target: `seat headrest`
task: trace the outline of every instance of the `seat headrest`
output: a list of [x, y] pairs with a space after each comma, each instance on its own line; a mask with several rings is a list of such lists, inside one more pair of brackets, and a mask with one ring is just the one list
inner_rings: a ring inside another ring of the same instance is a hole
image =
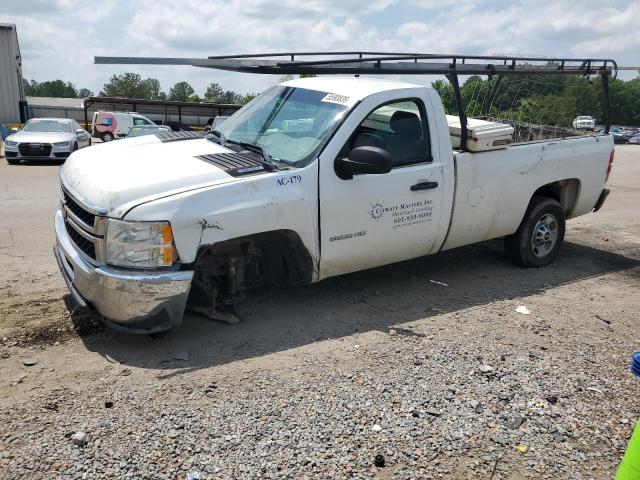
[[406, 137], [420, 138], [422, 135], [422, 126], [419, 118], [415, 113], [399, 110], [394, 112], [390, 120], [390, 127], [392, 131], [398, 135]]

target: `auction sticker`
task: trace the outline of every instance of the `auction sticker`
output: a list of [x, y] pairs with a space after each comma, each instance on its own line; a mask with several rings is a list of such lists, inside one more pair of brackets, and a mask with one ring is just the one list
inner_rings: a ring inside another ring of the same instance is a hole
[[330, 93], [321, 99], [321, 103], [322, 102], [334, 103], [347, 106], [351, 105], [353, 102], [350, 96], [343, 95], [334, 93]]

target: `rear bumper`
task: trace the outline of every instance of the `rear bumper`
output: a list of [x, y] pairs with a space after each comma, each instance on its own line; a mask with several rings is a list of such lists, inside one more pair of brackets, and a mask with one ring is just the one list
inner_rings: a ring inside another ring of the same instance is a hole
[[605, 202], [610, 192], [610, 188], [604, 188], [599, 197], [594, 207], [593, 211], [596, 212], [601, 209], [601, 208]]
[[61, 212], [57, 211], [55, 217], [55, 229], [57, 241], [54, 247], [54, 255], [67, 286], [78, 304], [88, 307], [95, 312], [110, 326], [134, 333], [151, 333], [166, 330], [181, 323], [185, 308], [193, 275], [193, 271], [135, 271], [118, 269], [107, 266], [95, 266], [85, 261], [75, 249], [67, 233]]

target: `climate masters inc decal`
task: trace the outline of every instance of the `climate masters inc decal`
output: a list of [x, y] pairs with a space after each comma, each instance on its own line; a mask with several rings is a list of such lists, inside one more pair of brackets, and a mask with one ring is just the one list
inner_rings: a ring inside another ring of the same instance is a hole
[[418, 224], [430, 222], [432, 217], [432, 213], [433, 207], [432, 200], [421, 200], [419, 201], [405, 202], [399, 203], [389, 206], [385, 206], [384, 202], [377, 201], [370, 204], [368, 213], [372, 220], [379, 223], [381, 222], [390, 225], [395, 230], [400, 228]]

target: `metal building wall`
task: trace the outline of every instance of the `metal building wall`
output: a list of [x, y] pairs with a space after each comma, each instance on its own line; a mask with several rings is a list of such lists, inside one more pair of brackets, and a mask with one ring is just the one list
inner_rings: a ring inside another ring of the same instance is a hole
[[21, 60], [16, 28], [14, 24], [6, 24], [0, 23], [0, 123], [7, 124], [20, 123], [20, 118], [19, 101], [24, 99], [24, 94], [22, 82]]

